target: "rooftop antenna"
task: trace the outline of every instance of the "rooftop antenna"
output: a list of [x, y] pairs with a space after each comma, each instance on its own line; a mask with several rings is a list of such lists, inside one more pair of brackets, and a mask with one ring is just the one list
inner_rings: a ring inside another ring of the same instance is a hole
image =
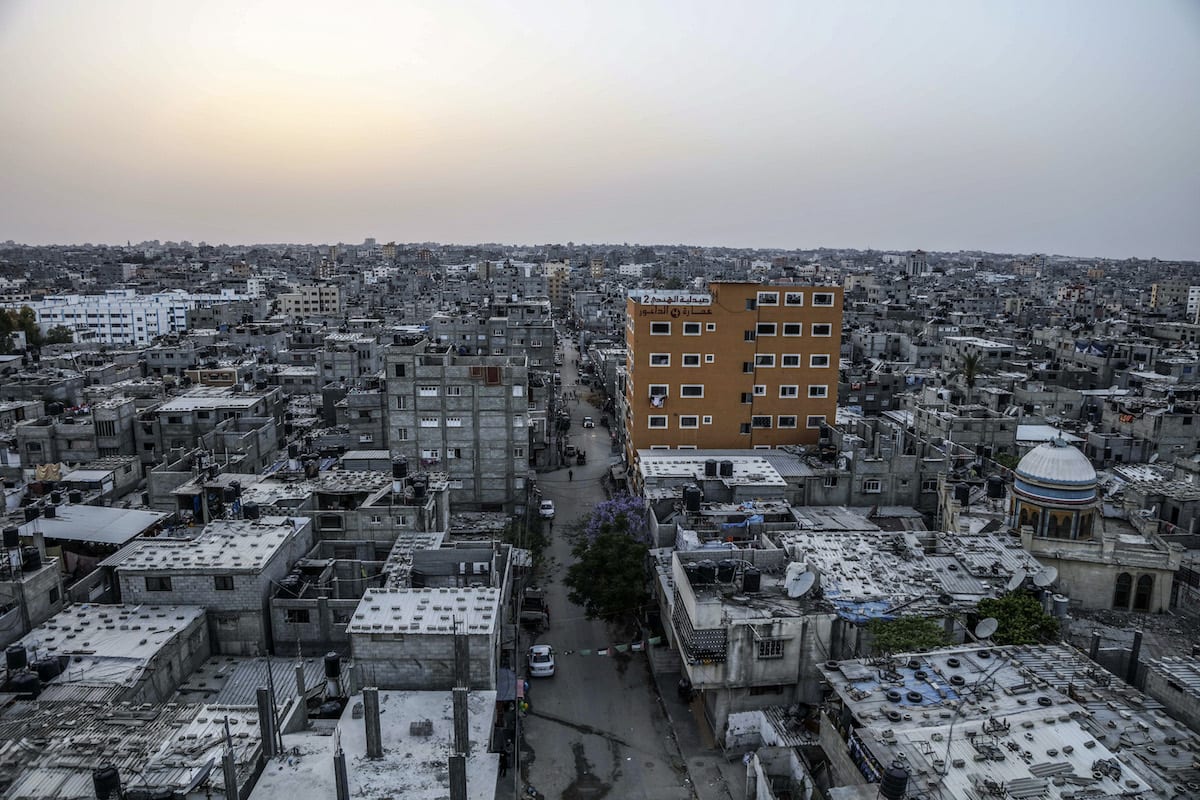
[[1047, 587], [1054, 583], [1058, 576], [1058, 569], [1053, 566], [1049, 566], [1033, 576], [1033, 583], [1038, 587], [1042, 588]]
[[1006, 591], [1013, 592], [1019, 589], [1024, 582], [1027, 576], [1026, 570], [1018, 569], [1009, 580], [1006, 585]]
[[980, 621], [976, 626], [974, 630], [974, 636], [980, 640], [986, 640], [996, 633], [999, 625], [998, 620], [992, 617], [988, 617]]

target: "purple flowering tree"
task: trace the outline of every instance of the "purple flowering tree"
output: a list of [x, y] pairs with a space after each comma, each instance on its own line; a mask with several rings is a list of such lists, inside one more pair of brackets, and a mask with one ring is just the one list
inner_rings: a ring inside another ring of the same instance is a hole
[[650, 544], [646, 513], [646, 507], [641, 498], [626, 493], [622, 493], [596, 505], [584, 528], [584, 535], [588, 541], [594, 541], [604, 530], [625, 532], [635, 541], [642, 544]]

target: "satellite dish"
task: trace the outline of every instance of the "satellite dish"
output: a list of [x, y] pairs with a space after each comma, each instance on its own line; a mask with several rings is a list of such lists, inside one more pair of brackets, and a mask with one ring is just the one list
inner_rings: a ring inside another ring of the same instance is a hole
[[1020, 588], [1027, 576], [1027, 573], [1023, 570], [1020, 569], [1015, 572], [1006, 585], [1006, 591], [1013, 592]]
[[816, 574], [805, 570], [805, 566], [798, 562], [792, 562], [788, 566], [785, 578], [785, 588], [787, 595], [791, 598], [799, 598], [811, 591], [816, 581]]
[[1034, 584], [1038, 587], [1046, 587], [1052, 585], [1058, 576], [1058, 571], [1056, 567], [1050, 566], [1045, 568], [1033, 577]]
[[977, 639], [988, 639], [998, 630], [998, 621], [994, 618], [989, 617], [980, 621], [975, 628], [974, 634]]

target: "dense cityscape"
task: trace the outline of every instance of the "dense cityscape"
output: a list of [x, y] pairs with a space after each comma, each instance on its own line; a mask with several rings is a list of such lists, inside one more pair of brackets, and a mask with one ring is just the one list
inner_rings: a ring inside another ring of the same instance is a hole
[[0, 796], [7, 798], [601, 798], [1191, 798], [1200, 796], [1200, 273], [1196, 263], [988, 253], [619, 245], [463, 246], [365, 241], [359, 244], [234, 246], [152, 241], [118, 246], [0, 246], [0, 461], [4, 484], [0, 627], [7, 668], [0, 710]]

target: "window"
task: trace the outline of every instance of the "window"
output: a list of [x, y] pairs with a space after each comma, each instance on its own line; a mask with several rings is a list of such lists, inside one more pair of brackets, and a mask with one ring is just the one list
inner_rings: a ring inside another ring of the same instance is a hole
[[760, 305], [778, 305], [779, 299], [778, 292], [771, 292], [761, 291], [757, 293], [757, 303]]
[[512, 396], [516, 397], [520, 397], [524, 396], [524, 385], [514, 385], [512, 388]]
[[938, 483], [937, 479], [927, 479], [922, 482], [921, 487], [921, 491], [925, 493], [936, 492], [938, 487]]
[[832, 336], [832, 328], [831, 324], [825, 323], [814, 323], [812, 326], [812, 336], [819, 337], [828, 337]]
[[740, 396], [740, 402], [743, 404], [749, 404], [753, 403], [753, 397], [752, 393], [743, 392]]
[[649, 396], [652, 407], [659, 408], [665, 406], [665, 401], [669, 394], [669, 387], [665, 384], [651, 384], [649, 387]]
[[712, 416], [706, 415], [702, 417], [702, 425], [712, 425], [713, 420]]
[[685, 322], [683, 325], [683, 335], [688, 336], [694, 336], [701, 335], [701, 323], [697, 322]]
[[1132, 576], [1128, 573], [1120, 573], [1117, 577], [1115, 585], [1113, 604], [1113, 608], [1121, 610], [1128, 610], [1131, 596], [1133, 583]]
[[407, 408], [407, 398], [401, 395], [396, 397], [396, 408], [402, 410]]
[[827, 368], [830, 364], [830, 357], [826, 354], [815, 354], [810, 356], [810, 367], [815, 368]]
[[455, 447], [453, 448], [447, 448], [446, 453], [448, 460], [461, 459], [462, 457], [462, 449]]
[[756, 298], [747, 298], [745, 302], [745, 307], [747, 311], [751, 311], [756, 310], [757, 306]]
[[526, 449], [523, 447], [515, 447], [513, 453], [514, 458], [526, 458]]
[[409, 433], [407, 428], [398, 428], [396, 431], [396, 441], [407, 441], [409, 438]]
[[753, 416], [751, 422], [752, 427], [758, 429], [768, 429], [772, 427], [772, 416], [763, 415], [761, 416]]
[[421, 452], [421, 459], [424, 461], [439, 461], [441, 456], [440, 449], [423, 449]]
[[751, 433], [750, 427], [750, 423], [741, 423], [739, 427], [739, 433], [743, 435], [747, 435]]
[[446, 395], [450, 397], [457, 397], [462, 396], [462, 386], [450, 386], [446, 388]]
[[525, 426], [525, 421], [523, 415], [517, 414], [513, 416], [513, 424], [512, 422], [514, 428], [520, 428]]
[[670, 335], [671, 331], [671, 322], [650, 322], [650, 335]]
[[795, 429], [797, 426], [797, 417], [793, 415], [780, 415], [777, 419], [777, 427], [782, 428]]
[[749, 689], [749, 696], [757, 696], [783, 694], [785, 687], [782, 685], [767, 685], [763, 686], [751, 686]]
[[753, 396], [766, 396], [767, 393], [765, 385], [753, 385]]
[[781, 365], [785, 368], [798, 368], [801, 363], [801, 356], [798, 354], [783, 354], [781, 357]]
[[834, 306], [834, 294], [826, 292], [813, 293], [812, 304], [815, 306]]
[[881, 481], [877, 479], [868, 479], [863, 481], [863, 491], [866, 493], [881, 493], [882, 489]]
[[687, 415], [679, 417], [679, 428], [699, 428], [699, 417], [694, 415]]
[[60, 596], [59, 588], [56, 586], [50, 589], [48, 593], [48, 600], [51, 605], [55, 604], [59, 602]]
[[759, 322], [756, 327], [756, 332], [757, 336], [775, 336], [777, 331], [777, 327], [776, 323], [769, 323]]
[[145, 579], [145, 587], [146, 591], [155, 592], [167, 592], [172, 591], [171, 576], [147, 576]]
[[754, 364], [756, 368], [771, 368], [775, 367], [775, 354], [756, 354]]
[[420, 427], [425, 428], [435, 428], [440, 426], [440, 420], [436, 417], [422, 417], [419, 422]]
[[668, 427], [667, 419], [667, 415], [652, 415], [648, 417], [648, 427], [654, 429], [664, 429]]
[[230, 591], [234, 590], [234, 578], [231, 576], [219, 575], [214, 577], [214, 589], [218, 591]]
[[824, 415], [809, 415], [806, 419], [806, 427], [812, 429], [821, 427], [825, 424], [826, 418]]
[[704, 397], [704, 385], [685, 385], [680, 385], [680, 396], [690, 398], [700, 398]]
[[828, 395], [828, 385], [810, 385], [808, 388], [808, 398], [826, 398]]
[[756, 332], [753, 330], [744, 330], [744, 341], [756, 341]]
[[785, 305], [790, 306], [804, 306], [804, 292], [785, 292]]
[[701, 367], [701, 354], [682, 354], [682, 365], [685, 367]]
[[716, 323], [706, 323], [705, 328], [706, 332], [716, 332]]
[[706, 354], [704, 359], [706, 364], [711, 364], [715, 362], [715, 354]]
[[462, 427], [463, 422], [461, 417], [447, 417], [445, 423], [447, 427]]
[[670, 354], [662, 353], [651, 353], [649, 357], [649, 365], [652, 367], [666, 367], [670, 366]]
[[742, 370], [744, 374], [753, 373], [754, 369], [753, 362], [743, 362], [743, 370]]
[[167, 420], [168, 424], [182, 424], [182, 416], [169, 416]]
[[783, 336], [801, 336], [803, 327], [802, 323], [783, 323]]
[[438, 396], [438, 386], [425, 385], [427, 386], [420, 386], [418, 390], [418, 395], [422, 397], [434, 397]]
[[757, 658], [761, 660], [783, 658], [784, 654], [785, 643], [785, 639], [762, 639], [757, 642]]
[[794, 398], [798, 397], [798, 392], [799, 388], [798, 385], [781, 385], [779, 388], [779, 398]]
[[835, 475], [826, 475], [823, 479], [823, 488], [836, 488], [838, 484], [838, 477]]
[[305, 624], [309, 623], [309, 609], [303, 609], [289, 608], [285, 610], [285, 622], [292, 624]]

